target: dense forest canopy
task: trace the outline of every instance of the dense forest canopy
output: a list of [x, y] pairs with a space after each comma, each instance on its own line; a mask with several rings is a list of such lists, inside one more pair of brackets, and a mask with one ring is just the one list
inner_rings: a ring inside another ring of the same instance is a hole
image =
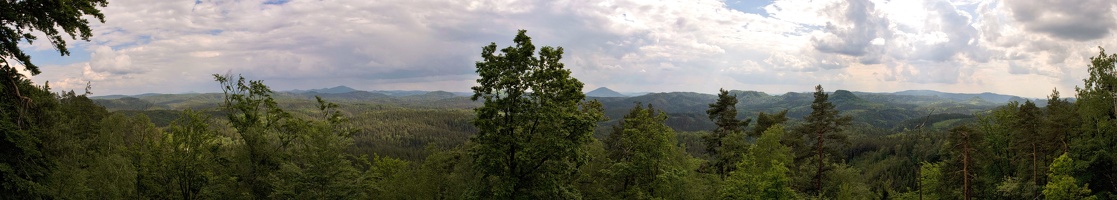
[[52, 93], [50, 86], [33, 84], [5, 59], [14, 58], [27, 70], [40, 73], [15, 43], [35, 39], [29, 32], [42, 32], [65, 55], [64, 35], [91, 37], [84, 14], [103, 19], [98, 10], [106, 1], [73, 1], [61, 10], [23, 1], [0, 1], [1, 62], [0, 105], [0, 195], [1, 199], [924, 199], [1117, 199], [1117, 54], [1106, 55], [1104, 48], [1090, 60], [1089, 75], [1070, 99], [1053, 90], [1047, 99], [1036, 100], [970, 96], [949, 95], [923, 96], [929, 91], [909, 91], [891, 94], [825, 90], [820, 84], [812, 92], [771, 95], [760, 92], [721, 89], [717, 95], [690, 93], [653, 93], [630, 97], [611, 93], [603, 97], [586, 97], [583, 85], [563, 63], [564, 48], [547, 46], [537, 49], [525, 30], [518, 31], [513, 45], [499, 50], [495, 43], [483, 47], [475, 70], [480, 76], [469, 97], [447, 92], [384, 94], [339, 87], [328, 90], [275, 92], [263, 81], [227, 74], [212, 75], [220, 94], [151, 95], [94, 98], [71, 91]]

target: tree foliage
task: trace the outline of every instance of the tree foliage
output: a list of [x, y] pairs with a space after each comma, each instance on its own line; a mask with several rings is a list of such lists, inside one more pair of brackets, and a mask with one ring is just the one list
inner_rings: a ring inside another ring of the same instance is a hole
[[[824, 172], [833, 168], [826, 163], [833, 162], [839, 162], [842, 158], [838, 156], [839, 148], [847, 144], [847, 136], [842, 131], [851, 123], [852, 117], [842, 115], [828, 99], [828, 95], [819, 84], [815, 88], [814, 99], [811, 105], [812, 112], [804, 118], [804, 123], [796, 130], [797, 134], [790, 142], [797, 151], [795, 160], [804, 176], [807, 169], [814, 172], [810, 179], [811, 186], [801, 187], [817, 195], [821, 194], [823, 188]], [[811, 165], [814, 169], [803, 168]]]
[[791, 148], [778, 143], [784, 134], [784, 126], [776, 124], [764, 132], [750, 150], [737, 165], [738, 170], [733, 172], [723, 184], [721, 192], [722, 199], [795, 199], [797, 194], [791, 187], [791, 180], [789, 176], [789, 169], [786, 165], [792, 162]]
[[1051, 163], [1050, 170], [1047, 174], [1050, 180], [1049, 183], [1044, 186], [1042, 193], [1046, 199], [1057, 200], [1080, 200], [1097, 199], [1096, 196], [1090, 195], [1092, 191], [1088, 188], [1088, 184], [1080, 186], [1077, 180], [1072, 176], [1076, 169], [1074, 161], [1065, 152]]
[[745, 138], [743, 130], [751, 123], [751, 119], [741, 120], [737, 119], [737, 110], [736, 105], [738, 101], [735, 95], [730, 95], [725, 89], [720, 89], [716, 103], [709, 104], [709, 108], [706, 112], [710, 120], [714, 121], [717, 127], [713, 132], [705, 138], [706, 144], [706, 152], [711, 158], [708, 168], [717, 174], [723, 179], [734, 169], [746, 147], [745, 142]]
[[610, 166], [604, 170], [611, 180], [609, 186], [612, 194], [621, 199], [650, 199], [663, 198], [685, 193], [684, 189], [678, 187], [691, 170], [689, 158], [682, 149], [676, 146], [677, 142], [674, 131], [664, 123], [668, 116], [661, 111], [656, 110], [650, 105], [645, 109], [642, 104], [637, 104], [623, 120], [620, 124], [614, 127], [613, 131], [604, 142], [608, 156], [612, 161]]
[[470, 140], [476, 145], [469, 150], [475, 166], [481, 175], [479, 184], [472, 195], [481, 198], [503, 198], [526, 199], [549, 198], [571, 198], [579, 195], [575, 188], [571, 186], [571, 175], [585, 159], [582, 147], [593, 140], [592, 135], [597, 122], [604, 119], [602, 105], [595, 101], [586, 102], [582, 91], [583, 83], [572, 77], [561, 61], [563, 48], [542, 47], [539, 51], [539, 57], [535, 56], [536, 49], [524, 30], [520, 30], [514, 40], [516, 45], [502, 49], [500, 54], [496, 53], [497, 45], [493, 43], [483, 48], [481, 55], [483, 60], [476, 63], [477, 73], [482, 77], [476, 81], [480, 85], [472, 87], [474, 100], [483, 100], [483, 106], [475, 109], [477, 119], [473, 122], [480, 132]]
[[[31, 62], [31, 57], [21, 50], [18, 45], [21, 41], [33, 42], [38, 38], [32, 34], [37, 32], [44, 34], [54, 47], [64, 56], [69, 54], [63, 34], [69, 35], [71, 39], [77, 39], [88, 40], [92, 35], [88, 19], [84, 18], [87, 14], [103, 23], [105, 17], [98, 8], [107, 6], [108, 0], [37, 0], [35, 1], [6, 1], [0, 2], [0, 69], [5, 75], [14, 75], [17, 69], [7, 59], [12, 59], [24, 66], [24, 70], [30, 71], [31, 75], [37, 75], [41, 72], [37, 66]], [[15, 81], [20, 79], [7, 79], [11, 76], [5, 76], [4, 82]]]
[[[72, 132], [63, 132], [56, 134], [43, 134], [51, 131], [57, 117], [59, 113], [54, 113], [60, 97], [51, 94], [47, 85], [37, 86], [21, 74], [20, 70], [28, 70], [32, 76], [42, 72], [18, 46], [24, 41], [31, 43], [37, 39], [35, 33], [44, 34], [62, 55], [69, 55], [63, 35], [68, 33], [75, 40], [77, 36], [86, 41], [91, 35], [87, 20], [84, 16], [89, 15], [103, 22], [103, 17], [98, 8], [106, 6], [107, 0], [75, 0], [73, 1], [0, 1], [0, 138], [0, 153], [5, 155], [0, 160], [0, 193], [13, 198], [50, 198], [46, 178], [53, 176], [65, 177], [65, 175], [51, 175], [59, 172], [59, 163], [54, 161], [58, 153], [45, 149], [54, 147], [50, 138], [68, 137]], [[22, 65], [23, 69], [17, 68], [16, 64]]]
[[1071, 144], [1071, 155], [1081, 156], [1080, 161], [1086, 163], [1086, 170], [1092, 173], [1081, 178], [1086, 182], [1090, 184], [1090, 188], [1096, 193], [1103, 193], [1111, 198], [1117, 198], [1117, 152], [1112, 147], [1117, 146], [1117, 108], [1117, 68], [1117, 54], [1106, 55], [1105, 49], [1099, 49], [1099, 55], [1090, 58], [1090, 64], [1088, 68], [1089, 76], [1083, 80], [1084, 84], [1081, 88], [1076, 88], [1077, 98], [1075, 105], [1081, 121], [1080, 127], [1081, 133], [1073, 137]]

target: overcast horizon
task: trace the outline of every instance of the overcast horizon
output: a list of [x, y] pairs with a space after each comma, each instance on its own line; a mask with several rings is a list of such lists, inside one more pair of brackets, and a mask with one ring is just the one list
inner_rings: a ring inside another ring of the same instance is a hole
[[88, 80], [95, 96], [120, 94], [214, 92], [220, 91], [211, 74], [241, 74], [251, 80], [263, 80], [276, 91], [317, 89], [343, 85], [362, 90], [417, 90], [467, 92], [477, 77], [474, 66], [484, 45], [494, 42], [501, 48], [511, 45], [517, 30], [525, 29], [536, 46], [562, 46], [565, 50], [562, 61], [585, 86], [584, 92], [603, 86], [623, 93], [684, 91], [714, 94], [718, 89], [762, 91], [771, 94], [811, 91], [819, 83], [828, 91], [893, 92], [907, 90], [932, 90], [957, 93], [988, 92], [1041, 99], [1057, 88], [1064, 97], [1074, 97], [1074, 89], [1087, 75], [1088, 58], [1097, 55], [1099, 46], [1113, 51], [1117, 45], [1117, 1], [1091, 0], [1069, 3], [1052, 0], [1022, 1], [933, 0], [919, 1], [887, 1], [883, 0], [815, 1], [785, 0], [768, 1], [706, 0], [676, 1], [439, 1], [353, 0], [307, 1], [300, 0], [174, 1], [110, 0], [103, 24], [91, 20], [92, 40], [69, 42], [71, 56], [62, 57], [45, 41], [20, 45], [44, 71], [31, 79], [39, 84], [49, 81], [52, 89], [83, 91]]

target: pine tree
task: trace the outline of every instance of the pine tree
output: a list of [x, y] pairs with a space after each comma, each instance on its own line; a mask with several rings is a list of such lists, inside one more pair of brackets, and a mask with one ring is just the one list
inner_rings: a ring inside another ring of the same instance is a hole
[[730, 95], [725, 89], [720, 89], [717, 100], [714, 104], [709, 104], [709, 109], [706, 111], [710, 120], [714, 121], [717, 127], [712, 133], [704, 138], [706, 142], [706, 150], [711, 159], [709, 167], [723, 179], [732, 171], [746, 147], [743, 129], [749, 125], [752, 119], [741, 120], [737, 119], [737, 110], [736, 105], [738, 101], [735, 95]]
[[[835, 158], [838, 150], [835, 145], [847, 144], [847, 137], [842, 131], [851, 123], [852, 117], [841, 115], [832, 103], [827, 100], [829, 96], [823, 89], [821, 85], [815, 86], [814, 99], [811, 105], [812, 111], [809, 115], [804, 118], [805, 124], [798, 128], [798, 134], [802, 137], [808, 138], [804, 146], [809, 146], [810, 149], [800, 149], [797, 159], [801, 166], [807, 163], [801, 163], [813, 157], [814, 175], [812, 178], [813, 186], [812, 190], [816, 195], [820, 195], [823, 187], [824, 172], [828, 170], [826, 162], [833, 162], [841, 158]], [[829, 160], [827, 155], [831, 155]]]

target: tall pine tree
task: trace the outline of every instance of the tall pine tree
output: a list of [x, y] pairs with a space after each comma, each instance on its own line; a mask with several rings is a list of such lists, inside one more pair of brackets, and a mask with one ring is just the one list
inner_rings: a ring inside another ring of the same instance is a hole
[[743, 129], [749, 125], [752, 119], [741, 120], [737, 119], [737, 110], [736, 105], [738, 101], [735, 95], [730, 95], [725, 89], [720, 89], [717, 100], [714, 104], [709, 104], [709, 109], [706, 111], [710, 119], [715, 122], [717, 128], [709, 135], [704, 138], [706, 142], [706, 150], [711, 159], [708, 168], [723, 179], [735, 168], [735, 164], [739, 161], [742, 154], [746, 149], [745, 138], [743, 134]]
[[852, 117], [841, 115], [832, 103], [828, 101], [829, 96], [823, 89], [821, 85], [815, 86], [814, 99], [811, 105], [812, 111], [809, 115], [804, 118], [805, 124], [799, 127], [798, 133], [804, 142], [802, 145], [810, 148], [802, 148], [798, 150], [797, 160], [800, 167], [813, 165], [814, 169], [801, 169], [813, 171], [812, 186], [809, 191], [821, 196], [825, 171], [829, 170], [827, 163], [837, 161], [838, 147], [847, 143], [847, 137], [842, 131], [851, 123]]

